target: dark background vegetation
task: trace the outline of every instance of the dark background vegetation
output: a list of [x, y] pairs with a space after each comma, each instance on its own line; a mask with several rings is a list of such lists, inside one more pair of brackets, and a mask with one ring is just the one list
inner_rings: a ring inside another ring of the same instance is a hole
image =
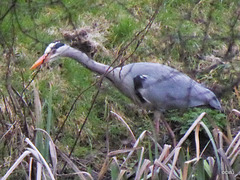
[[[35, 72], [29, 70], [32, 64], [43, 54], [44, 50], [49, 43], [56, 40], [78, 47], [98, 62], [117, 65], [143, 61], [162, 63], [175, 68], [187, 74], [192, 78], [213, 90], [221, 101], [224, 113], [219, 113], [214, 110], [197, 108], [184, 112], [173, 111], [166, 115], [172, 128], [177, 128], [176, 133], [180, 137], [201, 112], [206, 111], [213, 119], [217, 119], [217, 126], [224, 127], [229, 124], [234, 135], [238, 132], [238, 119], [229, 117], [232, 109], [239, 109], [240, 97], [239, 93], [240, 69], [239, 48], [240, 26], [240, 4], [238, 0], [192, 0], [167, 0], [157, 2], [153, 0], [104, 0], [0, 0], [0, 7], [0, 130], [0, 172], [2, 176], [23, 150], [25, 136], [34, 139], [34, 128], [38, 126], [47, 130], [58, 147], [67, 154], [72, 153], [72, 158], [79, 162], [80, 169], [99, 171], [106, 156], [107, 151], [122, 149], [131, 144], [125, 129], [117, 119], [109, 114], [110, 109], [122, 116], [138, 136], [143, 130], [152, 130], [151, 120], [152, 116], [141, 110], [120, 94], [109, 82], [105, 81], [99, 87], [99, 77], [72, 60], [66, 58], [48, 65]], [[169, 140], [163, 128], [162, 135], [162, 144]], [[40, 102], [36, 106], [36, 93], [40, 95]], [[106, 132], [108, 132], [108, 140], [110, 144], [106, 146]], [[84, 128], [80, 131], [84, 122], [86, 122]], [[40, 124], [36, 123], [40, 118]]]

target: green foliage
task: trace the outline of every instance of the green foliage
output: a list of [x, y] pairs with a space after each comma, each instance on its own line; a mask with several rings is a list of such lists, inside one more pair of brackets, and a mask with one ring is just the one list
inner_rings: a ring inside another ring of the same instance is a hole
[[86, 156], [86, 154], [90, 154], [91, 151], [90, 150], [89, 146], [83, 147], [85, 146], [80, 146], [82, 147], [79, 147], [75, 150], [74, 155], [74, 156], [82, 158], [85, 158]]
[[137, 29], [137, 24], [134, 19], [131, 18], [127, 16], [121, 16], [119, 22], [115, 23], [117, 24], [113, 26], [111, 30], [112, 32], [110, 36], [110, 42], [113, 47], [116, 45], [120, 45], [122, 44], [131, 38], [134, 34], [134, 30]]
[[111, 168], [110, 166], [111, 172], [111, 178], [112, 180], [117, 179], [120, 172], [119, 165], [117, 162], [117, 161], [114, 160], [111, 164]]
[[208, 108], [191, 108], [184, 112], [174, 111], [172, 111], [166, 115], [169, 120], [172, 121], [179, 122], [181, 127], [180, 133], [183, 134], [185, 134], [188, 129], [194, 121], [198, 115], [202, 112], [206, 112], [208, 114], [207, 118], [204, 118], [203, 121], [204, 122], [208, 125], [209, 129], [211, 126], [211, 128], [215, 126], [216, 125], [219, 127], [224, 129], [226, 126], [226, 116], [224, 113], [220, 113], [219, 111]]

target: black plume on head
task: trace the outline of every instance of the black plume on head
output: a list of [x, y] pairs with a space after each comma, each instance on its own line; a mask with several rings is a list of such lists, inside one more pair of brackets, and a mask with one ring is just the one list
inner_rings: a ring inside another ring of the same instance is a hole
[[64, 46], [64, 44], [60, 42], [56, 43], [52, 48], [53, 49], [57, 49], [62, 46]]

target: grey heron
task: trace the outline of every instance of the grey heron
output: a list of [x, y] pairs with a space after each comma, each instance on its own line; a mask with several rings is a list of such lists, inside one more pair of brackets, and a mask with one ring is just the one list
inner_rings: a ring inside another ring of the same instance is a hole
[[215, 94], [213, 92], [184, 74], [175, 69], [168, 66], [156, 63], [144, 62], [133, 63], [120, 67], [115, 68], [95, 61], [79, 50], [78, 50], [60, 42], [55, 42], [49, 44], [44, 53], [44, 55], [37, 60], [30, 69], [32, 70], [44, 64], [60, 57], [68, 57], [73, 59], [92, 71], [100, 74], [104, 74], [106, 78], [110, 80], [116, 88], [136, 104], [146, 109], [151, 110], [157, 113], [172, 109], [185, 109], [191, 107], [204, 106], [208, 106], [221, 111], [221, 105]]

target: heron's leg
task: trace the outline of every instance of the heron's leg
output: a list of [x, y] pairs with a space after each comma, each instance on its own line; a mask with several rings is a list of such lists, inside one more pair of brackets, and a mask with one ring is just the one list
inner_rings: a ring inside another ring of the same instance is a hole
[[176, 143], [177, 145], [176, 140], [176, 139], [175, 135], [173, 131], [167, 122], [162, 114], [160, 114], [160, 118], [162, 121], [164, 125], [167, 129], [173, 141], [173, 146], [176, 147]]
[[153, 133], [155, 140], [155, 158], [157, 159], [159, 156], [159, 152], [157, 144], [159, 139], [159, 135], [160, 129], [159, 131], [160, 123], [160, 117], [161, 113], [157, 111], [155, 111], [154, 114], [154, 118], [153, 127], [154, 125], [153, 130], [154, 128]]
[[162, 113], [158, 111], [155, 111], [154, 114], [154, 123], [155, 127], [156, 139], [159, 135], [159, 131], [160, 133], [159, 129], [160, 121], [162, 121], [165, 127], [169, 133], [173, 141], [173, 145], [175, 148], [176, 144], [176, 139], [175, 135], [173, 131], [169, 125], [166, 121]]
[[158, 140], [159, 132], [160, 132], [159, 128], [160, 124], [161, 114], [159, 111], [155, 111], [154, 114], [154, 124], [155, 128], [154, 126], [155, 130], [154, 128], [155, 132], [156, 140]]

